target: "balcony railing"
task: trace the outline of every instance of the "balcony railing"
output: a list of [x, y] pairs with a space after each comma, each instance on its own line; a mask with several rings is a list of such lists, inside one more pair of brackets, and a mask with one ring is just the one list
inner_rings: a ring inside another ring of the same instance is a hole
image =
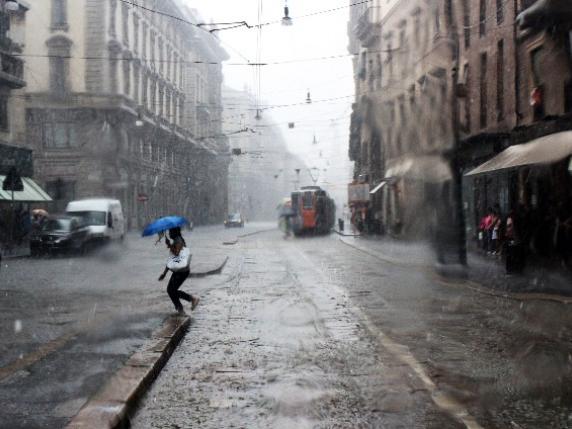
[[373, 42], [379, 35], [379, 23], [373, 21], [375, 17], [374, 11], [375, 7], [368, 7], [359, 18], [355, 29], [355, 33], [360, 40], [366, 45]]
[[11, 88], [21, 88], [25, 86], [25, 81], [23, 80], [24, 68], [24, 64], [21, 59], [3, 51], [0, 51], [0, 84], [9, 86]]

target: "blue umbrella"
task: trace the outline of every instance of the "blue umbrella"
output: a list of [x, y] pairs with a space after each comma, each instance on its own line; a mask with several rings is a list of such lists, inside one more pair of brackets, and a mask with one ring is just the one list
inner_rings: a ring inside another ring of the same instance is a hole
[[184, 225], [189, 224], [189, 221], [183, 217], [179, 216], [168, 216], [157, 219], [146, 226], [142, 234], [143, 237], [149, 236], [163, 232], [172, 228], [180, 227]]

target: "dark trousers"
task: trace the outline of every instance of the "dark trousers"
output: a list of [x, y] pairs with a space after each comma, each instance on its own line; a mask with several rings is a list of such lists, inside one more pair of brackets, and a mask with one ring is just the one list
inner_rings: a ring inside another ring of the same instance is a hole
[[184, 282], [189, 276], [190, 272], [188, 271], [181, 272], [173, 272], [171, 276], [168, 284], [167, 289], [168, 294], [172, 301], [177, 311], [179, 311], [183, 309], [180, 299], [190, 302], [192, 300], [192, 296], [182, 291], [178, 290]]

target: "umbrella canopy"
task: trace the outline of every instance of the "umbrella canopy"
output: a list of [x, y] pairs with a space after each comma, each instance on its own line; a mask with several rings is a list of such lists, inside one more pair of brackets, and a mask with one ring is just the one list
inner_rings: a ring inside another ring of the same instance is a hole
[[180, 227], [184, 225], [189, 224], [189, 222], [186, 218], [179, 216], [168, 216], [156, 220], [147, 225], [144, 230], [142, 234], [143, 237], [150, 236], [159, 233], [163, 232], [172, 228]]
[[46, 210], [42, 209], [34, 209], [33, 211], [32, 209], [32, 214], [35, 215], [46, 217], [48, 216], [48, 212]]

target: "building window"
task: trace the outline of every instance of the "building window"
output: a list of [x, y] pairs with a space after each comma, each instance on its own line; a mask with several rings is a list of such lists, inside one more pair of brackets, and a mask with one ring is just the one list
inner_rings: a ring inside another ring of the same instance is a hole
[[435, 5], [435, 7], [433, 11], [434, 23], [434, 33], [436, 39], [440, 34], [441, 30], [440, 15], [440, 11], [438, 5]]
[[469, 64], [464, 64], [463, 77], [467, 93], [464, 99], [465, 132], [469, 133], [471, 129], [471, 104], [470, 102], [471, 98], [469, 93], [471, 86], [471, 81], [470, 68]]
[[388, 66], [388, 74], [389, 79], [393, 79], [393, 57], [392, 46], [391, 42], [387, 44], [387, 51], [386, 62]]
[[402, 95], [398, 97], [400, 121], [402, 126], [407, 123], [407, 119], [405, 105], [405, 97], [406, 96]]
[[470, 12], [471, 9], [469, 5], [469, 0], [463, 0], [463, 22], [464, 42], [465, 48], [469, 48], [470, 46], [471, 31]]
[[57, 36], [47, 41], [49, 61], [50, 85], [50, 89], [53, 94], [60, 96], [66, 95], [69, 91], [69, 63], [71, 47], [71, 41], [65, 37], [61, 36]]
[[535, 86], [539, 86], [542, 84], [541, 73], [541, 66], [542, 46], [537, 48], [533, 49], [530, 53], [531, 68], [533, 85]]
[[172, 81], [174, 85], [177, 85], [178, 80], [177, 76], [179, 68], [179, 57], [177, 53], [175, 52], [173, 56], [173, 62]]
[[452, 0], [445, 0], [444, 9], [445, 7], [445, 14], [447, 29], [448, 27], [449, 29], [453, 22], [453, 11]]
[[179, 118], [179, 125], [183, 126], [184, 122], [185, 106], [184, 100], [182, 97], [179, 102], [179, 112], [178, 110]]
[[480, 124], [481, 128], [486, 128], [487, 124], [488, 98], [487, 100], [487, 53], [481, 53], [480, 58]]
[[123, 61], [123, 91], [125, 96], [129, 97], [131, 92], [131, 79], [130, 73], [131, 75], [130, 59], [124, 56]]
[[504, 6], [506, 2], [505, 0], [496, 0], [496, 17], [497, 25], [499, 25], [503, 23], [504, 19]]
[[114, 48], [110, 48], [109, 72], [109, 85], [110, 93], [114, 94], [118, 94], [118, 68], [119, 64], [118, 53]]
[[157, 83], [156, 79], [153, 79], [151, 85], [150, 110], [149, 108], [149, 110], [155, 113], [156, 113], [158, 108], [157, 103]]
[[133, 98], [135, 102], [135, 103], [139, 104], [140, 84], [141, 66], [137, 63], [135, 63], [133, 69]]
[[420, 12], [416, 10], [414, 17], [414, 37], [416, 45], [420, 45], [420, 31], [421, 27], [420, 16]]
[[0, 130], [4, 131], [8, 131], [9, 129], [9, 109], [8, 100], [9, 94], [1, 94], [0, 97]]
[[173, 124], [177, 124], [178, 119], [178, 115], [177, 108], [178, 110], [177, 94], [175, 93], [173, 93], [172, 100], [172, 107], [171, 109], [172, 115], [170, 119]]
[[50, 181], [46, 183], [46, 191], [54, 200], [59, 201], [61, 200], [70, 201], [74, 200], [76, 197], [75, 187], [76, 189], [76, 183], [72, 181], [66, 181], [59, 179], [54, 181]]
[[499, 40], [497, 46], [497, 68], [496, 72], [497, 82], [496, 106], [497, 110], [497, 120], [500, 121], [504, 118], [504, 40]]
[[51, 30], [61, 30], [66, 31], [68, 30], [67, 11], [67, 0], [52, 0], [51, 7]]
[[382, 85], [383, 72], [383, 68], [382, 59], [380, 54], [377, 54], [377, 89], [380, 89]]
[[564, 91], [564, 96], [565, 112], [568, 113], [572, 112], [572, 80], [569, 80], [565, 82]]
[[164, 43], [162, 39], [160, 39], [158, 44], [158, 48], [159, 52], [158, 51], [159, 66], [159, 70], [161, 74], [163, 73], [164, 69], [164, 62], [165, 58], [164, 51]]
[[541, 99], [533, 105], [534, 120], [538, 120], [542, 119], [545, 115], [543, 96], [544, 88], [541, 71], [541, 64], [543, 57], [543, 50], [542, 46], [533, 49], [530, 53], [530, 58], [532, 81], [533, 86], [532, 91], [538, 91]]
[[117, 5], [117, 1], [119, 0], [110, 0], [109, 22], [109, 34], [111, 38], [115, 39], [116, 37], [116, 25]]
[[145, 59], [147, 58], [147, 52], [148, 40], [147, 42], [148, 34], [148, 24], [144, 22], [143, 21], [142, 30], [142, 51], [141, 49], [142, 58]]
[[172, 120], [171, 115], [171, 106], [172, 108], [171, 101], [171, 94], [170, 90], [167, 90], [165, 96], [166, 107], [166, 111], [165, 115], [167, 120], [171, 121]]
[[43, 131], [43, 141], [44, 147], [54, 149], [68, 149], [76, 147], [77, 139], [74, 124], [70, 123], [58, 123], [48, 122], [44, 124]]
[[129, 9], [127, 5], [128, 4], [122, 3], [122, 30], [123, 42], [125, 46], [129, 46]]
[[416, 89], [415, 85], [411, 85], [408, 91], [409, 93], [409, 108], [411, 113], [413, 114], [416, 112], [414, 112], [416, 101]]
[[161, 118], [163, 116], [164, 112], [164, 89], [162, 85], [160, 85], [159, 90], [158, 110], [158, 114]]
[[139, 37], [140, 23], [140, 19], [134, 12], [133, 17], [133, 46], [134, 52], [139, 52]]
[[150, 33], [150, 57], [152, 64], [153, 68], [155, 65], [154, 63], [155, 59], [156, 39], [156, 36], [155, 31], [151, 30]]
[[166, 53], [166, 80], [171, 80], [171, 72], [172, 54], [172, 48], [169, 46], [167, 46]]
[[484, 37], [486, 33], [486, 6], [487, 0], [480, 0], [479, 15], [479, 35], [480, 37]]
[[146, 108], [148, 107], [148, 88], [149, 82], [147, 74], [143, 71], [142, 82], [141, 102], [142, 103], [140, 104]]
[[366, 78], [367, 72], [366, 67], [367, 69], [367, 51], [366, 53], [365, 51], [361, 53], [361, 58], [359, 67], [359, 71], [358, 75], [361, 80], [365, 80]]

